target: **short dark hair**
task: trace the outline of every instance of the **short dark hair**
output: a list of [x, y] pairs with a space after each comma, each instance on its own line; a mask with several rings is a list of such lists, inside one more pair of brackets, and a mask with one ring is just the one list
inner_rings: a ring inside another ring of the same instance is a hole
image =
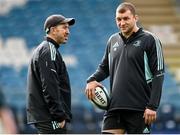
[[127, 2], [124, 2], [122, 3], [117, 7], [116, 12], [121, 13], [123, 13], [127, 11], [128, 10], [130, 10], [133, 15], [136, 15], [136, 10], [135, 6], [131, 3]]

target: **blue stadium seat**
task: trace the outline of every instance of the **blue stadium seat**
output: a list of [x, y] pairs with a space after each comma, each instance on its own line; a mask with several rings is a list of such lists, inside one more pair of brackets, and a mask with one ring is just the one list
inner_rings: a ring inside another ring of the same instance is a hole
[[[7, 16], [0, 16], [0, 35], [4, 41], [11, 37], [19, 37], [25, 39], [29, 52], [43, 40], [44, 33], [43, 28], [43, 23], [47, 16], [56, 13], [61, 13], [66, 16], [75, 17], [77, 24], [70, 28], [70, 36], [69, 41], [66, 46], [61, 46], [59, 50], [61, 51], [63, 55], [75, 55], [79, 61], [76, 67], [68, 67], [72, 89], [72, 110], [75, 120], [72, 124], [72, 133], [100, 133], [99, 120], [100, 122], [104, 113], [95, 112], [93, 106], [87, 99], [84, 92], [87, 77], [95, 71], [103, 55], [106, 45], [106, 43], [110, 35], [118, 31], [118, 30], [114, 21], [114, 15], [116, 7], [121, 1], [115, 1], [111, 0], [107, 1], [101, 0], [52, 0], [29, 0], [25, 6], [23, 7], [14, 8]], [[162, 133], [166, 130], [172, 131], [178, 127], [180, 130], [180, 121], [177, 116], [180, 106], [179, 101], [180, 97], [179, 92], [179, 88], [172, 75], [169, 73], [167, 67], [163, 88], [161, 104], [159, 110], [159, 116], [158, 121], [154, 126], [153, 130], [158, 133]], [[22, 67], [18, 72], [11, 66], [6, 66], [0, 65], [0, 84], [7, 98], [9, 104], [16, 108], [25, 108], [26, 86], [27, 69], [28, 65]], [[173, 129], [168, 129], [162, 121], [175, 119], [176, 127]], [[165, 104], [169, 104], [172, 108], [168, 113], [162, 111], [162, 109]], [[108, 87], [110, 82], [107, 80], [102, 83]], [[23, 133], [29, 133], [27, 128], [27, 132], [23, 130]], [[89, 116], [89, 119], [84, 116]]]

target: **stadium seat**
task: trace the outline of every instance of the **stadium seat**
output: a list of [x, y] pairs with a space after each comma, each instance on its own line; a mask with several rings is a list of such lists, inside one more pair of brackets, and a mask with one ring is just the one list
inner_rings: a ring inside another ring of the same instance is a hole
[[[106, 43], [110, 35], [118, 31], [114, 19], [114, 14], [117, 6], [122, 0], [118, 1], [108, 0], [110, 1], [98, 0], [44, 0], [29, 0], [26, 4], [21, 7], [14, 8], [6, 15], [0, 15], [0, 80], [0, 84], [7, 99], [8, 104], [15, 108], [14, 110], [18, 116], [22, 114], [21, 111], [24, 109], [25, 114], [26, 92], [26, 80], [29, 60], [33, 49], [42, 41], [45, 34], [43, 30], [43, 23], [47, 16], [60, 13], [66, 16], [76, 18], [76, 24], [72, 27], [70, 27], [70, 38], [66, 46], [60, 46], [59, 50], [62, 53], [63, 57], [73, 55], [77, 60], [77, 64], [74, 66], [68, 66], [68, 70], [70, 78], [72, 90], [72, 105], [73, 121], [71, 127], [71, 133], [100, 133], [101, 122], [103, 116], [103, 112], [98, 112], [87, 99], [84, 92], [86, 80], [96, 69], [102, 57], [106, 47]], [[169, 128], [161, 121], [176, 119], [175, 123], [177, 128], [180, 125], [178, 119], [178, 107], [180, 108], [178, 100], [180, 99], [179, 92], [179, 88], [171, 73], [169, 71], [167, 66], [163, 88], [161, 104], [159, 111], [160, 116], [154, 130], [160, 132]], [[34, 133], [29, 126], [25, 125], [22, 129], [22, 133]], [[162, 109], [163, 105], [170, 103], [170, 111], [165, 113]], [[109, 85], [109, 80], [107, 80], [102, 83], [108, 87]], [[170, 127], [172, 127], [172, 121], [170, 121]], [[24, 120], [20, 125], [25, 124]], [[175, 129], [171, 128], [171, 131]]]

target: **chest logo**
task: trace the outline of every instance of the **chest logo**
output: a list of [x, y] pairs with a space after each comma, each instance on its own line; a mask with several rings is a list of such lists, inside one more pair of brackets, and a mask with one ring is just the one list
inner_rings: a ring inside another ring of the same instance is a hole
[[137, 47], [141, 46], [141, 42], [142, 41], [138, 40], [134, 42], [133, 45], [133, 46]]
[[116, 51], [119, 46], [120, 45], [116, 42], [113, 46], [113, 50]]

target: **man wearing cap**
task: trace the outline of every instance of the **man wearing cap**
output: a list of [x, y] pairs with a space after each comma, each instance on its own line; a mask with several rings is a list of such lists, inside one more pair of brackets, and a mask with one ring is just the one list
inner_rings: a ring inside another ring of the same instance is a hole
[[34, 50], [29, 66], [28, 71], [27, 88], [28, 92], [27, 113], [27, 120], [28, 124], [34, 124], [38, 131], [38, 133], [46, 134], [55, 133], [62, 134], [66, 133], [66, 122], [70, 122], [72, 116], [71, 111], [71, 91], [69, 77], [66, 68], [65, 64], [59, 51], [58, 50], [60, 44], [64, 44], [67, 42], [69, 34], [70, 34], [69, 30], [69, 26], [73, 25], [75, 22], [75, 18], [66, 18], [61, 15], [51, 15], [45, 20], [44, 27], [46, 34], [45, 40]]

